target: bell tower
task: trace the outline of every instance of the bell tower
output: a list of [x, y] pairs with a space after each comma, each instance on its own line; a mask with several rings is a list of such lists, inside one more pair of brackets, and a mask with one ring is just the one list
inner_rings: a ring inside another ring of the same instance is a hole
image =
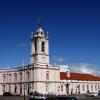
[[49, 64], [49, 51], [48, 38], [48, 34], [47, 36], [43, 29], [41, 23], [40, 19], [39, 21], [38, 19], [38, 28], [35, 32], [35, 36], [34, 34], [31, 38], [31, 64], [47, 65]]

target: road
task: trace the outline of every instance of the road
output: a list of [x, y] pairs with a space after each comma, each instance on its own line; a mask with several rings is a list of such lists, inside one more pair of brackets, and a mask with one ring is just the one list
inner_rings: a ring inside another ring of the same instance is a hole
[[78, 100], [100, 100], [100, 97], [78, 97], [77, 96]]
[[[22, 96], [0, 96], [0, 100], [24, 100], [24, 97]], [[29, 100], [29, 97], [26, 97], [25, 100]]]
[[[5, 96], [4, 98], [4, 96], [0, 96], [0, 100], [24, 100], [24, 97], [22, 96], [13, 96], [9, 97]], [[100, 100], [100, 97], [87, 97], [83, 96], [85, 97], [81, 96], [76, 97], [79, 99], [77, 100]], [[25, 100], [29, 100], [29, 96], [28, 98], [27, 96]]]

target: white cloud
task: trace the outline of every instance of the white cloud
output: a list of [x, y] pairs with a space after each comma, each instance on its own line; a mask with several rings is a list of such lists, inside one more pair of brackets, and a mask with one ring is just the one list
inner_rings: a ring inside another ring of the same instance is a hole
[[79, 64], [75, 64], [70, 66], [69, 68], [71, 71], [71, 72], [84, 73], [96, 75], [100, 76], [100, 69], [97, 69], [96, 65], [89, 64], [81, 63]]
[[58, 65], [61, 67], [68, 69], [70, 67], [67, 65]]
[[56, 62], [63, 62], [65, 60], [61, 57], [52, 57], [53, 61]]
[[0, 69], [7, 69], [12, 68], [10, 66], [6, 66], [4, 67], [0, 67]]
[[57, 59], [58, 62], [63, 62], [65, 60], [61, 57], [60, 57], [58, 58]]

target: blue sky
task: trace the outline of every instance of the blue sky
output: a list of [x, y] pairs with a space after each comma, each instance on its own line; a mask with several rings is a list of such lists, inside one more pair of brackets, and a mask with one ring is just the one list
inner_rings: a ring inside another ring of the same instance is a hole
[[31, 32], [36, 30], [37, 28], [37, 22], [39, 16], [42, 20], [42, 22], [44, 30], [49, 32], [50, 48], [50, 61], [53, 65], [53, 58], [56, 57], [57, 59], [57, 64], [70, 64], [68, 65], [84, 64], [95, 65], [95, 68], [99, 69], [100, 65], [100, 1], [98, 0], [1, 0], [0, 3], [0, 65], [1, 67], [12, 66], [12, 67], [17, 66], [21, 66], [21, 61], [23, 57], [25, 60], [26, 64], [30, 63], [30, 47], [31, 43], [30, 40]]

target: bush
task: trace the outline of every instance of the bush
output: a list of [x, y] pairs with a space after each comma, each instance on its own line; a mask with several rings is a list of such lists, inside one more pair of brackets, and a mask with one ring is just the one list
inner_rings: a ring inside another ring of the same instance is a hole
[[3, 96], [11, 96], [13, 95], [9, 92], [5, 92], [4, 91]]

